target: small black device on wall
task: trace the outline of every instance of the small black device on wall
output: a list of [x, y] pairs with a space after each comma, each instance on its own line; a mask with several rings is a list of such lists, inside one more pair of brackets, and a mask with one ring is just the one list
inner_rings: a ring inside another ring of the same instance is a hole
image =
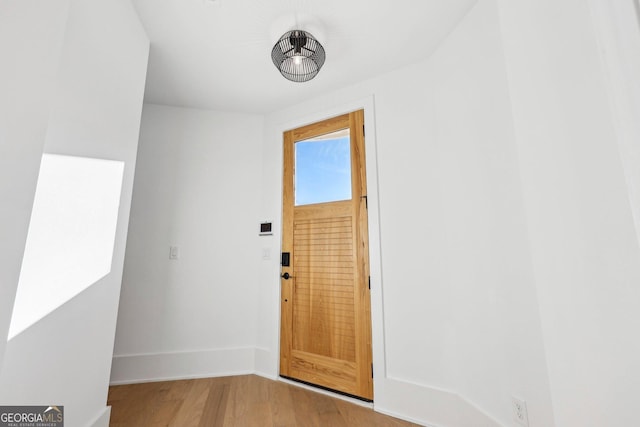
[[260, 224], [260, 230], [259, 235], [262, 236], [271, 235], [273, 234], [272, 229], [272, 223], [270, 222], [264, 222]]

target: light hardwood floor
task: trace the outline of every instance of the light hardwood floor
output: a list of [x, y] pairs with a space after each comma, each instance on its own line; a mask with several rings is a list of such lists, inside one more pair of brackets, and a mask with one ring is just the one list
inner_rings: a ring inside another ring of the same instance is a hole
[[110, 427], [174, 426], [179, 427], [238, 427], [242, 426], [253, 427], [269, 426], [288, 427], [339, 427], [372, 426], [405, 427], [418, 425], [377, 413], [372, 410], [349, 402], [278, 381], [274, 381], [253, 375], [242, 376], [172, 381], [113, 386], [109, 390], [108, 405], [112, 406]]

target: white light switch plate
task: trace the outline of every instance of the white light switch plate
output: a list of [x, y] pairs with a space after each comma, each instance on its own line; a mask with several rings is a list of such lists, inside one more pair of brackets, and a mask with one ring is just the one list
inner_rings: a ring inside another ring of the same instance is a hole
[[178, 246], [170, 246], [170, 250], [169, 259], [171, 260], [175, 260], [179, 259], [180, 255], [180, 250]]

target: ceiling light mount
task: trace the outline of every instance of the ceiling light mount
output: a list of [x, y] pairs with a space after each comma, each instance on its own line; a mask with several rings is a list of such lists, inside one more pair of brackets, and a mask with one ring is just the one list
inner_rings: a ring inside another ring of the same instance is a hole
[[311, 80], [317, 75], [324, 63], [326, 58], [324, 47], [309, 33], [302, 30], [291, 30], [284, 34], [273, 47], [271, 55], [274, 64], [281, 74], [290, 81], [299, 82], [305, 82]]

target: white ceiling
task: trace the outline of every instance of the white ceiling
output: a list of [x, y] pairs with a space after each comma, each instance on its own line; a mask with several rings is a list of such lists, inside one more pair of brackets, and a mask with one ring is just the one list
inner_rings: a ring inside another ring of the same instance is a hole
[[[151, 103], [241, 112], [266, 113], [426, 58], [477, 0], [136, 0], [132, 0], [151, 40], [151, 47], [145, 101]], [[271, 49], [279, 37], [296, 25], [311, 33], [325, 46], [327, 58], [326, 63], [316, 78], [307, 83], [294, 83], [283, 78], [270, 60]]]

